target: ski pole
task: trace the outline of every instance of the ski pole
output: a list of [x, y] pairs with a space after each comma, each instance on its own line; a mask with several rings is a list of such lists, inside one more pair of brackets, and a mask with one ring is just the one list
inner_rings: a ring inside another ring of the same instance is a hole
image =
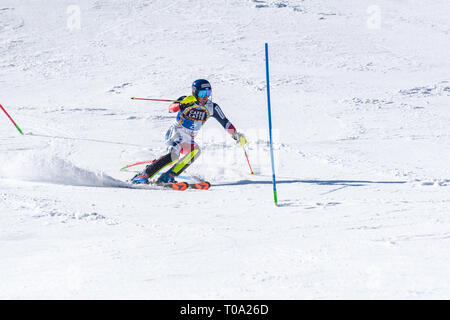
[[[156, 160], [157, 159], [153, 160], [147, 161], [142, 161], [131, 164], [126, 165], [119, 170], [127, 172], [127, 169], [131, 168], [131, 167], [143, 164], [150, 164], [155, 162]], [[180, 176], [177, 177], [183, 179], [188, 180], [194, 180], [194, 178], [180, 175]], [[158, 171], [157, 175], [161, 175], [163, 173], [159, 172]], [[137, 173], [141, 171], [133, 171]]]
[[21, 129], [19, 127], [14, 121], [4, 108], [0, 103], [0, 107], [11, 121], [19, 132], [23, 135], [23, 133]]
[[138, 162], [131, 164], [126, 165], [120, 169], [122, 171], [127, 169], [131, 167], [143, 164], [150, 164], [156, 161], [157, 160], [151, 160], [149, 161], [144, 161]]
[[243, 145], [242, 147], [244, 151], [245, 156], [247, 160], [247, 162], [248, 164], [252, 175], [254, 175], [254, 173], [251, 167], [248, 157], [247, 153]]
[[131, 100], [140, 100], [153, 101], [170, 102], [181, 102], [178, 100], [172, 100], [162, 99], [158, 99], [142, 98], [132, 97]]

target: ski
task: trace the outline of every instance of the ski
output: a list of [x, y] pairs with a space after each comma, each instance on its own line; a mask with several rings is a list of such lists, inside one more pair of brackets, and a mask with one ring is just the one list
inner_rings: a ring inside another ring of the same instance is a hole
[[183, 191], [189, 188], [189, 184], [185, 182], [176, 182], [172, 183], [160, 182], [150, 182], [151, 185], [153, 185], [171, 189], [179, 191]]
[[201, 181], [201, 182], [194, 183], [190, 183], [189, 182], [188, 187], [192, 189], [204, 190], [208, 190], [210, 188], [211, 184], [209, 182], [205, 181]]
[[127, 183], [129, 188], [142, 189], [156, 190], [167, 189], [172, 189], [178, 191], [184, 191], [188, 189], [189, 187], [188, 183], [184, 182], [168, 183], [152, 181], [147, 182], [149, 183], [137, 184], [132, 184], [128, 179]]
[[140, 189], [172, 189], [178, 191], [184, 191], [188, 189], [207, 190], [210, 188], [211, 184], [206, 181], [200, 181], [195, 183], [179, 182], [169, 183], [171, 182], [164, 182], [150, 181], [144, 184], [131, 184], [130, 181], [126, 181], [129, 185], [130, 183], [130, 187]]

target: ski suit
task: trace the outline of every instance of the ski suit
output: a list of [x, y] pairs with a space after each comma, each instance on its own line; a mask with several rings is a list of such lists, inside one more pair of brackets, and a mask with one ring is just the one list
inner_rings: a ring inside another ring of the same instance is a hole
[[[224, 128], [229, 134], [233, 135], [236, 131], [235, 127], [232, 124], [225, 116], [218, 104], [214, 103], [209, 99], [204, 106], [194, 103], [188, 104], [172, 103], [169, 107], [169, 113], [177, 112], [176, 122], [170, 127], [166, 133], [166, 149], [168, 153], [159, 158], [145, 169], [145, 173], [150, 179], [159, 171], [168, 165], [173, 163], [178, 160], [181, 154], [186, 155], [181, 159], [171, 169], [175, 177], [180, 174], [200, 155], [200, 148], [194, 139], [197, 134], [205, 122], [211, 117], [215, 118]], [[183, 96], [176, 100], [181, 101], [187, 97]]]

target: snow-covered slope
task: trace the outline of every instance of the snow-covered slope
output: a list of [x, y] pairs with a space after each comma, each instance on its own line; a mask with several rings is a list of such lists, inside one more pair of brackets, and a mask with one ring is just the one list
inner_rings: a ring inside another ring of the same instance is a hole
[[[1, 0], [0, 9], [0, 101], [25, 133], [22, 137], [1, 111], [0, 125], [0, 298], [124, 298], [227, 299], [450, 298], [450, 220], [449, 216], [450, 154], [450, 78], [450, 33], [448, 1], [390, 1], [332, 0], [328, 1], [260, 0], [188, 0], [50, 1]], [[213, 97], [234, 125], [248, 136], [248, 156], [256, 174], [251, 176], [243, 152], [213, 119], [204, 126], [198, 140], [203, 152], [201, 158], [186, 171], [186, 175], [210, 180], [214, 186], [208, 191], [135, 190], [121, 187], [133, 173], [119, 171], [125, 164], [156, 158], [164, 149], [164, 133], [174, 120], [166, 104], [129, 100], [132, 96], [173, 99], [189, 92], [193, 79], [208, 78], [213, 86]], [[279, 206], [273, 205], [266, 111], [264, 43], [269, 42], [275, 153]]]

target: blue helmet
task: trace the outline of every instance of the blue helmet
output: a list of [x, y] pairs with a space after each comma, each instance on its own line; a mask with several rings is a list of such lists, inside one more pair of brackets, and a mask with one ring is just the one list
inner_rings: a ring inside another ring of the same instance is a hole
[[202, 79], [198, 79], [193, 82], [192, 87], [192, 92], [193, 96], [197, 99], [200, 97], [210, 97], [211, 95], [212, 90], [211, 85], [208, 80]]

